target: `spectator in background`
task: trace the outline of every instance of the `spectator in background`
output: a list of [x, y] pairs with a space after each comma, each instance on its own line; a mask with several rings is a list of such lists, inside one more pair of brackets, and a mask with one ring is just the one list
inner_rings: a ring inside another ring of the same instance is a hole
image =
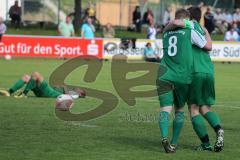
[[148, 8], [146, 12], [144, 12], [142, 20], [142, 24], [148, 24], [149, 22], [148, 21], [148, 17], [147, 19], [148, 15], [148, 11], [151, 9]]
[[144, 24], [148, 24], [149, 26], [150, 22], [151, 20], [152, 22], [153, 17], [153, 13], [151, 9], [149, 7], [146, 12], [145, 12], [143, 16], [143, 21], [142, 19], [143, 23]]
[[231, 28], [226, 32], [224, 39], [226, 41], [235, 42], [239, 40], [239, 36], [237, 32], [234, 28], [234, 26], [229, 27]]
[[226, 32], [227, 28], [227, 25], [225, 25], [224, 20], [224, 18], [220, 8], [218, 8], [217, 10], [216, 8], [216, 13], [214, 15], [214, 20], [216, 28], [215, 27], [216, 31], [218, 28], [219, 30], [222, 34]]
[[227, 24], [228, 24], [228, 28], [232, 25], [233, 21], [233, 17], [230, 11], [228, 10], [227, 9], [225, 15], [224, 19]]
[[60, 23], [58, 27], [58, 30], [61, 36], [66, 37], [68, 37], [75, 36], [74, 25], [73, 27], [72, 21], [70, 16], [67, 16], [65, 21]]
[[89, 17], [93, 19], [95, 19], [95, 10], [94, 6], [90, 0], [88, 3], [88, 8], [86, 9], [86, 13], [87, 17]]
[[114, 29], [110, 23], [106, 23], [108, 24], [103, 28], [103, 34], [104, 38], [114, 38], [115, 34], [115, 30]]
[[4, 35], [7, 29], [6, 25], [5, 25], [2, 17], [0, 17], [0, 44], [2, 39], [3, 33]]
[[157, 30], [154, 26], [154, 23], [153, 22], [149, 22], [152, 24], [150, 24], [148, 29], [147, 30], [147, 39], [154, 40], [156, 40]]
[[204, 4], [205, 5], [203, 1], [201, 1], [198, 5], [198, 6], [201, 10], [203, 6], [204, 8]]
[[237, 31], [237, 32], [239, 36], [240, 39], [240, 29], [237, 24], [237, 23], [234, 22], [233, 25], [234, 30]]
[[81, 34], [82, 38], [91, 39], [95, 37], [94, 35], [95, 29], [95, 28], [92, 23], [92, 18], [88, 17], [87, 20], [87, 22], [82, 25], [81, 30]]
[[163, 26], [166, 26], [171, 19], [171, 8], [169, 7], [165, 10], [163, 18]]
[[233, 16], [233, 20], [236, 24], [237, 23], [238, 26], [240, 26], [240, 8], [237, 8], [236, 11]]
[[155, 54], [155, 52], [152, 47], [151, 43], [147, 43], [145, 48], [144, 49], [144, 57], [145, 61], [150, 62], [160, 62], [160, 60], [159, 56]]
[[154, 19], [153, 14], [149, 14], [148, 17], [149, 24], [154, 24]]
[[12, 25], [14, 25], [14, 27], [19, 29], [20, 28], [21, 18], [21, 7], [19, 7], [18, 2], [17, 0], [16, 0], [14, 5], [10, 7], [9, 13], [11, 20]]
[[141, 32], [141, 16], [140, 7], [138, 6], [137, 5], [133, 13], [133, 24], [135, 25], [136, 29], [137, 32]]
[[207, 10], [205, 14], [204, 15], [204, 23], [205, 21], [204, 25], [206, 29], [207, 29], [210, 34], [214, 31], [215, 27], [214, 22], [214, 17], [213, 13], [212, 13], [210, 8], [207, 8]]

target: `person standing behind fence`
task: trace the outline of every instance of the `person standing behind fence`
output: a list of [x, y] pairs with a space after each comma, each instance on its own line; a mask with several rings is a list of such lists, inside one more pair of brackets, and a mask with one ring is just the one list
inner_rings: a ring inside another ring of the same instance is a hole
[[140, 7], [138, 6], [137, 5], [133, 13], [133, 23], [135, 26], [137, 32], [141, 32], [141, 16]]
[[154, 23], [152, 22], [150, 22], [150, 24], [147, 30], [147, 39], [154, 40], [156, 40], [157, 30], [154, 26]]
[[87, 20], [87, 22], [82, 25], [81, 30], [81, 34], [82, 38], [91, 39], [92, 39], [96, 36], [94, 36], [95, 28], [92, 23], [92, 18], [88, 17]]
[[14, 27], [18, 29], [20, 28], [21, 18], [21, 8], [18, 4], [18, 1], [16, 0], [13, 6], [12, 5], [9, 11], [9, 13], [11, 20], [12, 25], [14, 25]]
[[3, 21], [3, 19], [4, 18], [0, 17], [0, 42], [1, 44], [2, 37], [5, 32], [6, 32], [7, 28]]
[[67, 16], [65, 21], [61, 22], [60, 23], [58, 27], [58, 30], [61, 36], [66, 37], [68, 37], [75, 36], [74, 25], [73, 27], [72, 21], [70, 16]]
[[205, 24], [204, 25], [206, 29], [207, 29], [210, 34], [214, 31], [215, 27], [214, 21], [214, 17], [213, 13], [212, 13], [210, 8], [207, 8], [207, 11], [204, 15], [204, 20]]
[[146, 24], [149, 25], [151, 20], [152, 22], [153, 20], [154, 15], [153, 17], [153, 12], [149, 7], [145, 13], [144, 13], [142, 21], [142, 24]]
[[88, 3], [88, 9], [87, 7], [86, 12], [87, 16], [93, 18], [91, 19], [95, 19], [95, 10], [94, 6], [90, 0]]
[[169, 7], [165, 10], [163, 18], [163, 22], [162, 22], [164, 27], [165, 26], [170, 22], [168, 21], [172, 20], [171, 15], [171, 13], [172, 9]]

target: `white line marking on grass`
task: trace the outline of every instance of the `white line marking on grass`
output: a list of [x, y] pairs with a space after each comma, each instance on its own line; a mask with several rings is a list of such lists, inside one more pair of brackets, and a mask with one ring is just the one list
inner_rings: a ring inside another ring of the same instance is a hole
[[[227, 108], [240, 109], [240, 101], [233, 101], [237, 104], [239, 104], [239, 108], [238, 106], [237, 108], [238, 105], [232, 105], [232, 102], [217, 102], [217, 104], [213, 105], [214, 108], [214, 106]], [[141, 99], [142, 100], [139, 99], [138, 101], [153, 102], [158, 102], [158, 100], [146, 99], [145, 100]]]
[[217, 103], [222, 104], [240, 104], [240, 101], [228, 101], [220, 102], [222, 101], [217, 101]]
[[219, 106], [217, 105], [212, 106], [214, 107], [214, 106], [227, 109], [231, 108], [229, 109], [240, 109], [240, 107], [238, 107], [231, 105], [226, 105], [228, 106], [224, 105]]
[[93, 125], [83, 124], [79, 124], [79, 126], [90, 128], [101, 127], [99, 126]]
[[100, 126], [94, 125], [85, 124], [81, 122], [64, 122], [65, 124], [70, 125], [79, 126], [83, 127], [92, 128], [98, 127]]
[[[240, 102], [240, 101], [233, 101], [227, 102], [217, 101], [217, 104], [213, 105], [213, 107], [219, 107], [229, 109], [229, 108], [232, 109], [240, 109]], [[152, 102], [158, 103], [158, 100], [156, 99], [151, 99], [137, 98], [137, 101]], [[109, 99], [109, 100], [113, 98], [106, 98], [106, 100]], [[126, 99], [129, 100], [135, 100], [133, 99]], [[237, 105], [235, 104], [239, 104], [239, 105]], [[233, 104], [235, 105], [232, 105]]]

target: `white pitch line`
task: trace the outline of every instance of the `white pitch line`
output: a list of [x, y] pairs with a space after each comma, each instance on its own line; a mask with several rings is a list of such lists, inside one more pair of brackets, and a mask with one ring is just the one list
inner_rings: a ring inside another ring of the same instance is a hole
[[[228, 102], [216, 101], [218, 102], [214, 105], [212, 106], [219, 107], [229, 109], [229, 108], [232, 109], [240, 109], [240, 105], [240, 101], [234, 101]], [[158, 103], [158, 100], [156, 99], [148, 99], [140, 98], [136, 98], [137, 103], [139, 101], [149, 102], [153, 102]], [[105, 100], [112, 100], [112, 98], [105, 98]], [[239, 108], [238, 106], [237, 108], [238, 105], [234, 105], [236, 104], [234, 103], [239, 104]], [[123, 101], [120, 97], [119, 100]], [[135, 100], [133, 99], [126, 99], [129, 100]]]
[[84, 124], [80, 124], [78, 125], [82, 127], [93, 128], [99, 127], [101, 126], [92, 125]]
[[90, 128], [100, 127], [101, 126], [93, 125], [85, 124], [81, 122], [73, 122], [68, 121], [64, 122], [65, 124], [70, 125], [78, 126]]
[[[212, 106], [215, 107], [213, 106], [218, 107], [229, 109], [229, 108], [234, 109], [240, 109], [240, 105], [238, 106], [234, 105], [232, 105], [230, 101], [229, 103], [227, 102], [216, 102], [218, 103]], [[138, 101], [154, 102], [158, 102], [158, 100], [154, 100], [146, 99], [147, 100], [140, 99], [142, 100], [138, 99]], [[240, 104], [240, 102], [240, 100], [238, 103], [236, 102], [238, 101], [235, 101], [238, 105], [239, 103]]]

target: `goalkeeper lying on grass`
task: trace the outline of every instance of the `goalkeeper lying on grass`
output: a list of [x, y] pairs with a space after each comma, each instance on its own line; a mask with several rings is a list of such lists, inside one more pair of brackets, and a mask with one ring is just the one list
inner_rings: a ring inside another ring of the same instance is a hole
[[26, 97], [28, 96], [26, 95], [30, 92], [28, 91], [33, 91], [34, 95], [38, 97], [53, 98], [55, 98], [62, 94], [69, 94], [74, 98], [86, 97], [85, 96], [85, 91], [79, 88], [76, 88], [70, 89], [65, 86], [50, 86], [44, 79], [42, 75], [38, 72], [33, 72], [31, 76], [26, 74], [24, 75], [23, 75], [22, 79], [18, 80], [8, 91], [4, 90], [0, 90], [0, 95], [6, 96], [10, 96], [14, 94], [17, 91], [26, 85], [23, 91], [13, 97], [19, 98]]

